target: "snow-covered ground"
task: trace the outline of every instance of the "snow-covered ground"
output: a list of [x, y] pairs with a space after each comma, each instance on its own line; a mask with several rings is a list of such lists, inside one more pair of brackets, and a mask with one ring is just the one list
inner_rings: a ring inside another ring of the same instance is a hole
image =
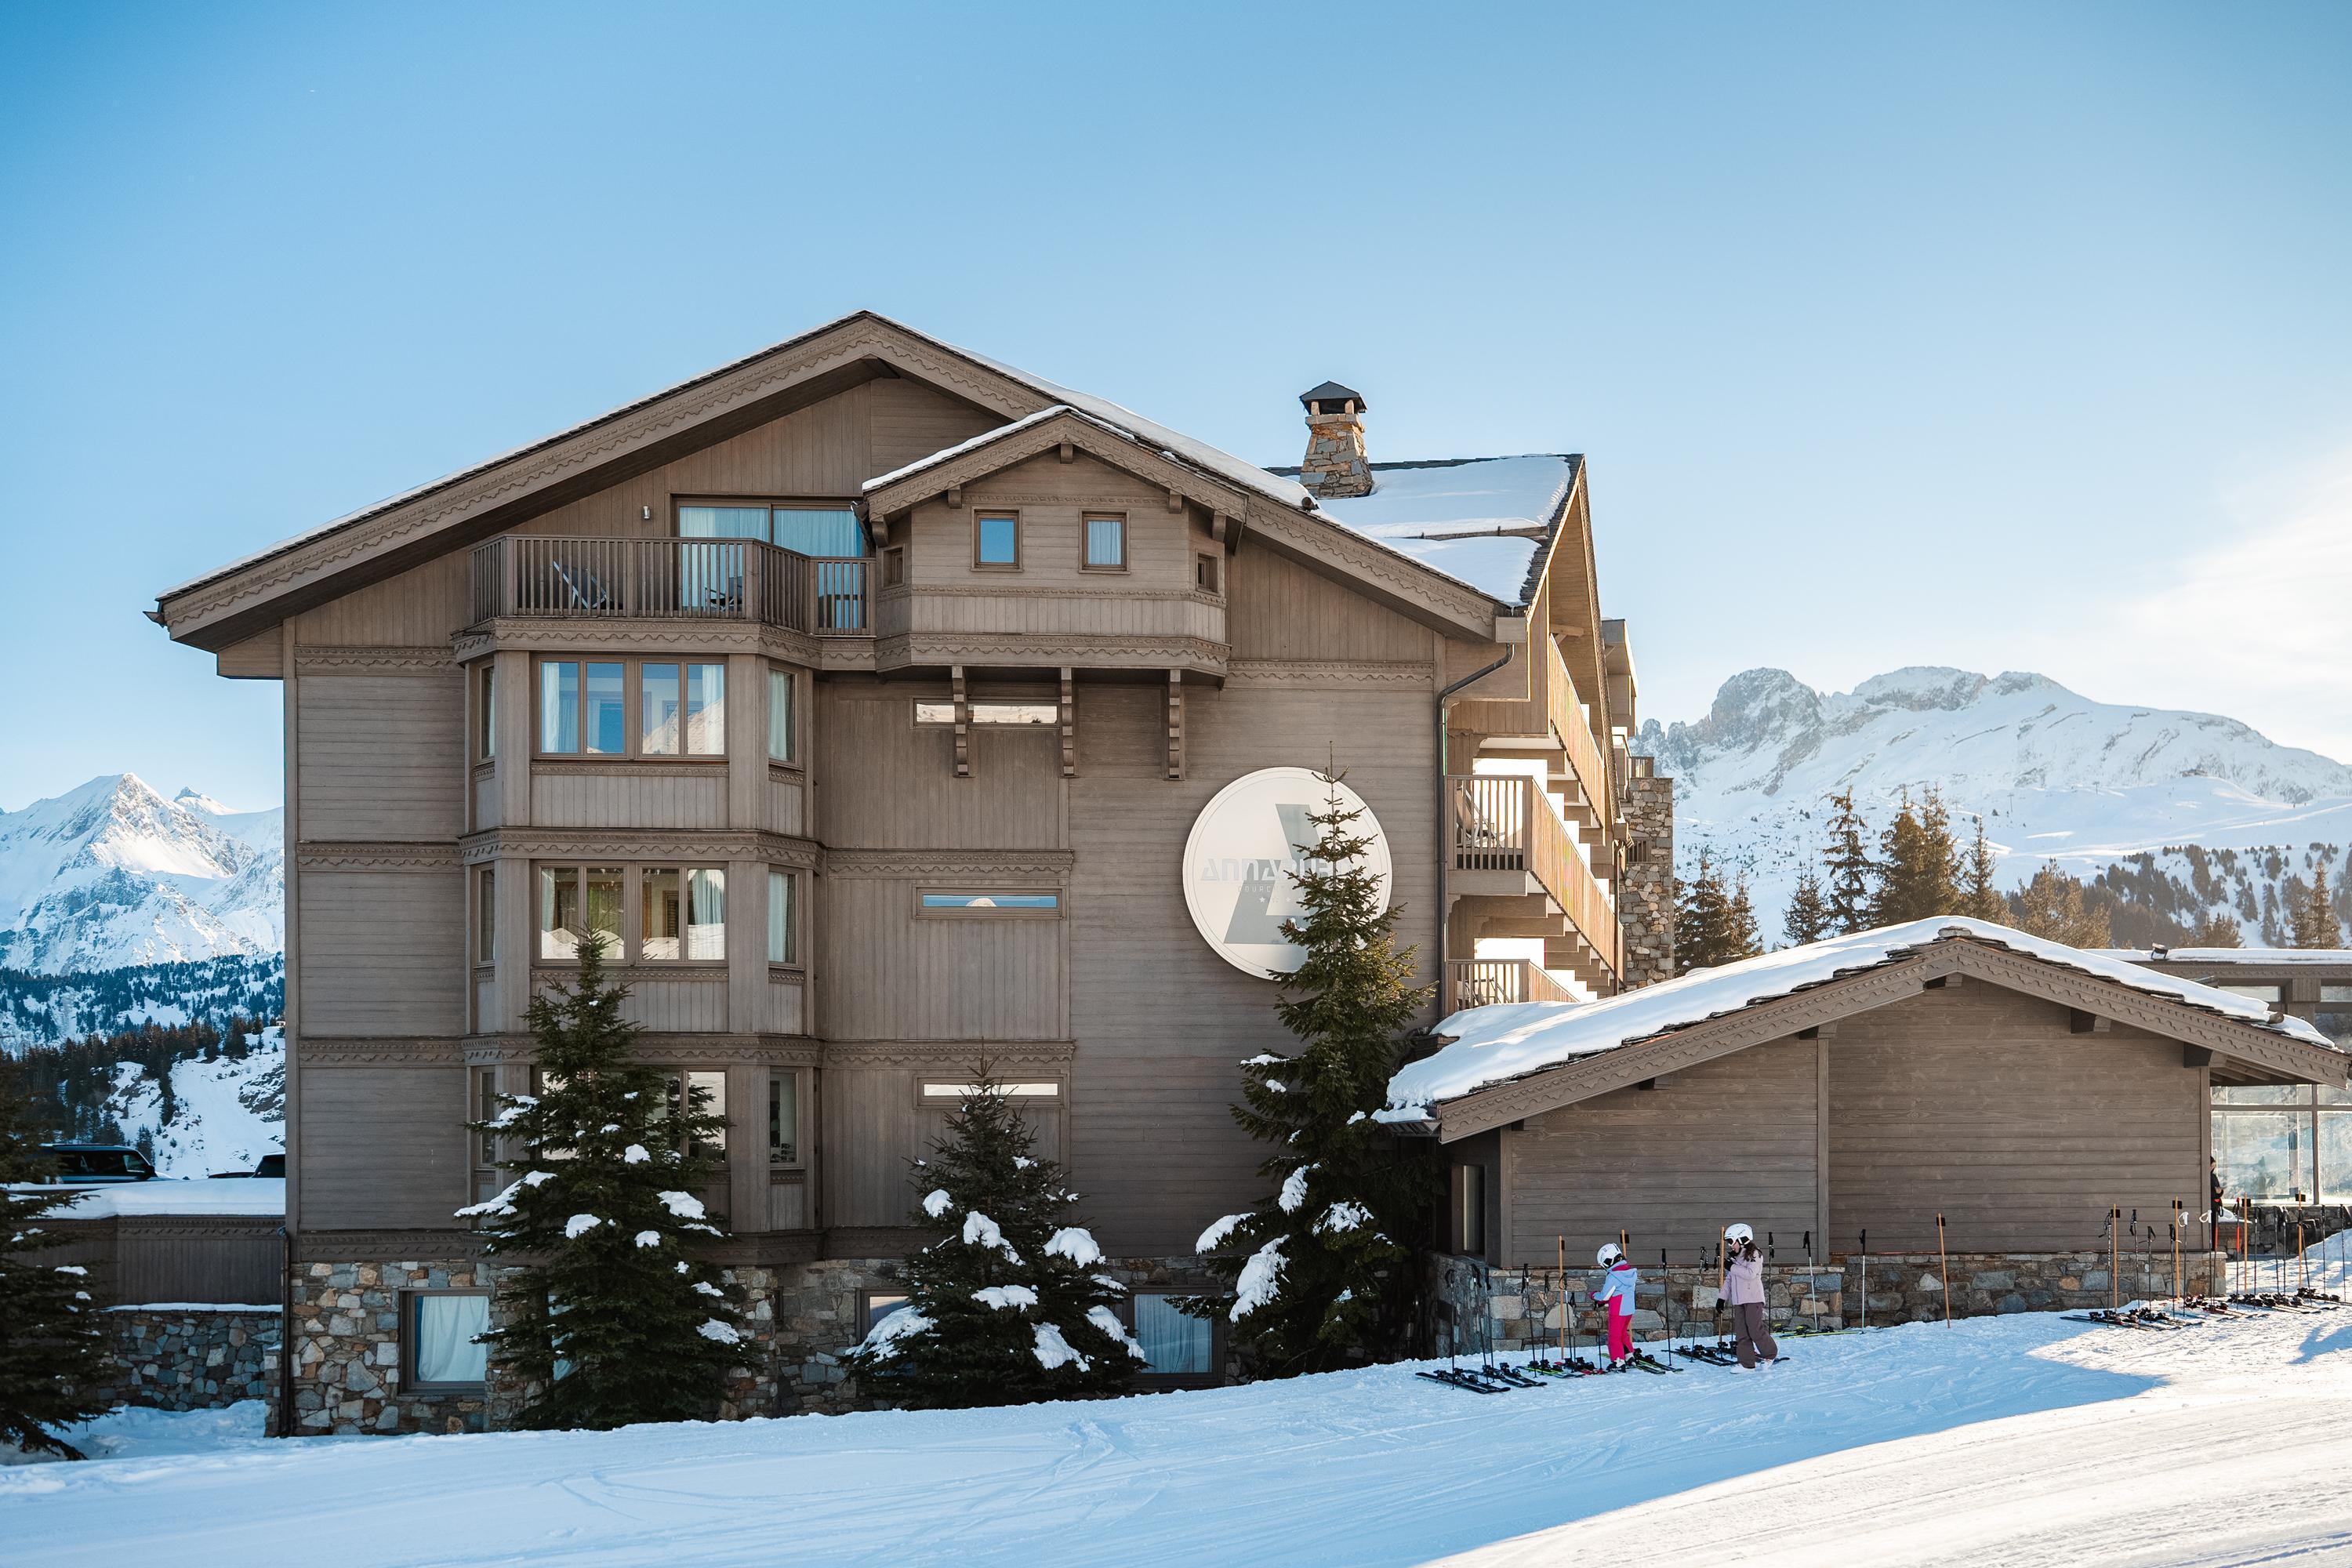
[[1486, 1397], [1429, 1383], [1401, 1368], [1114, 1402], [639, 1428], [621, 1432], [261, 1443], [257, 1405], [226, 1415], [108, 1417], [90, 1436], [118, 1458], [0, 1471], [0, 1554], [14, 1567], [154, 1562], [205, 1568], [302, 1559], [354, 1568], [375, 1564], [971, 1564], [1216, 1563], [1220, 1565], [1606, 1563], [2189, 1563], [2352, 1560], [2343, 1477], [2352, 1465], [2352, 1308], [2156, 1332], [2094, 1327], [2041, 1314], [1792, 1341], [1788, 1363], [1754, 1375], [1700, 1366], [1679, 1375], [1588, 1379]]

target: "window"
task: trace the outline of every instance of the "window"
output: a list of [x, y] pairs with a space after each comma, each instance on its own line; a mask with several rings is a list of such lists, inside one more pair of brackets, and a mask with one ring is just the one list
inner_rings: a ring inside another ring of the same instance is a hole
[[[539, 664], [540, 715], [539, 751], [543, 754], [611, 756], [719, 756], [725, 754], [725, 665], [718, 662], [584, 661], [549, 659]], [[636, 723], [630, 723], [631, 689], [635, 689]]]
[[639, 956], [647, 961], [668, 961], [681, 958], [684, 916], [680, 872], [672, 868], [649, 868], [639, 871]]
[[768, 962], [773, 964], [794, 964], [798, 963], [798, 942], [797, 876], [793, 872], [771, 868], [768, 876]]
[[1058, 892], [1040, 890], [953, 891], [924, 889], [918, 894], [918, 912], [927, 915], [1017, 916], [1056, 916], [1059, 910]]
[[1084, 568], [1089, 570], [1122, 571], [1127, 569], [1127, 519], [1120, 515], [1087, 515], [1084, 521]]
[[[997, 1087], [1005, 1098], [1012, 1100], [1054, 1100], [1059, 1099], [1060, 1086], [1055, 1081], [1001, 1083]], [[927, 1081], [920, 1086], [923, 1100], [934, 1102], [960, 1102], [976, 1093], [979, 1086], [971, 1083]]]
[[[975, 725], [997, 725], [1043, 727], [1056, 725], [1059, 719], [1059, 702], [971, 702], [967, 704], [967, 722]], [[954, 723], [953, 701], [919, 700], [915, 702], [916, 722], [919, 725], [942, 725]]]
[[[498, 1095], [496, 1088], [496, 1069], [492, 1068], [476, 1068], [475, 1121], [487, 1123], [498, 1115]], [[497, 1134], [484, 1129], [478, 1133], [476, 1163], [481, 1169], [493, 1169], [497, 1163]]]
[[1132, 1300], [1134, 1335], [1145, 1352], [1147, 1376], [1204, 1377], [1213, 1375], [1213, 1324], [1207, 1320], [1190, 1316], [1178, 1310], [1175, 1297], [1162, 1294], [1137, 1294]]
[[476, 910], [475, 949], [476, 963], [483, 964], [494, 963], [496, 956], [496, 867], [485, 866], [477, 869], [476, 878], [478, 893]]
[[796, 716], [796, 678], [793, 671], [772, 668], [768, 671], [768, 754], [771, 761], [790, 763], [797, 761]]
[[906, 580], [905, 561], [906, 552], [903, 546], [893, 546], [882, 552], [882, 586], [894, 587], [903, 585]]
[[496, 730], [497, 726], [495, 670], [492, 662], [486, 660], [477, 673], [477, 760], [484, 762], [494, 760], [496, 753]]
[[870, 1333], [874, 1327], [891, 1312], [907, 1304], [908, 1298], [905, 1293], [876, 1291], [862, 1292], [863, 1316], [866, 1332]]
[[1220, 558], [1204, 554], [1195, 556], [1195, 589], [1213, 595], [1220, 593]]
[[974, 516], [974, 563], [976, 567], [991, 569], [1017, 569], [1020, 563], [1019, 519], [1017, 514], [981, 512]]
[[2215, 1086], [2212, 1090], [2212, 1146], [2228, 1202], [2245, 1197], [2258, 1203], [2352, 1203], [2352, 1091], [2307, 1085]]
[[[677, 1117], [683, 1095], [694, 1110], [724, 1119], [727, 1115], [726, 1076], [722, 1069], [699, 1069], [668, 1073], [667, 1109], [671, 1117]], [[681, 1152], [689, 1157], [723, 1158], [726, 1148], [726, 1131], [723, 1125], [708, 1140], [687, 1140], [680, 1144]]]
[[1452, 1179], [1454, 1252], [1476, 1258], [1485, 1254], [1486, 1185], [1484, 1166], [1474, 1164], [1459, 1164], [1453, 1167]]
[[489, 1296], [483, 1292], [432, 1291], [407, 1293], [405, 1319], [405, 1386], [407, 1390], [480, 1386], [486, 1380], [487, 1347], [475, 1341], [489, 1328]]
[[2325, 1003], [2352, 1003], [2352, 984], [2324, 983], [2320, 989], [2320, 1000]]
[[2275, 1005], [2282, 1000], [2283, 989], [2279, 983], [2260, 983], [2256, 984], [2221, 984], [2216, 988], [2234, 994]]
[[698, 868], [687, 871], [686, 955], [689, 960], [713, 961], [725, 959], [725, 872], [717, 868]]
[[864, 536], [854, 507], [846, 503], [816, 501], [786, 503], [757, 502], [680, 505], [677, 510], [679, 537], [762, 540], [804, 555], [820, 558], [856, 558], [864, 554]]
[[621, 958], [624, 871], [617, 868], [566, 867], [540, 868], [539, 958], [543, 961], [570, 962], [578, 958], [581, 938], [592, 931], [607, 937], [607, 958]]
[[792, 1070], [772, 1071], [769, 1082], [768, 1118], [769, 1161], [772, 1167], [792, 1167], [799, 1164], [799, 1074]]

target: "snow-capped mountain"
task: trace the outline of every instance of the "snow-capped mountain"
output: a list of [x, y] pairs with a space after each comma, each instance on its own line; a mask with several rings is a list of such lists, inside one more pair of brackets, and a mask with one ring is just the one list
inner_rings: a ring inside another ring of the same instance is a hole
[[283, 810], [231, 812], [192, 790], [168, 801], [134, 774], [98, 777], [72, 791], [0, 816], [0, 968], [51, 974], [236, 954], [258, 955], [283, 952]]
[[[2270, 741], [2243, 723], [2219, 715], [2094, 702], [2038, 674], [2009, 672], [1995, 677], [1930, 666], [1874, 676], [1849, 693], [1820, 693], [1780, 668], [1751, 668], [1724, 682], [1707, 715], [1695, 722], [1645, 723], [1634, 745], [1676, 779], [1677, 861], [1687, 870], [1702, 847], [1748, 877], [1768, 936], [1777, 934], [1780, 910], [1800, 872], [1818, 858], [1829, 793], [1850, 788], [1874, 827], [1889, 819], [1902, 793], [1939, 789], [1965, 837], [1970, 816], [1981, 814], [2006, 886], [2021, 885], [2047, 858], [2088, 881], [2116, 863], [2149, 854], [2157, 866], [2181, 859], [2167, 847], [2196, 845], [2207, 849], [2294, 847], [2293, 858], [2248, 857], [2255, 881], [2273, 861], [2272, 883], [2306, 867], [2308, 847], [2352, 842], [2352, 767]], [[2258, 941], [2263, 890], [2241, 878], [2238, 886], [2181, 906], [2231, 909]]]

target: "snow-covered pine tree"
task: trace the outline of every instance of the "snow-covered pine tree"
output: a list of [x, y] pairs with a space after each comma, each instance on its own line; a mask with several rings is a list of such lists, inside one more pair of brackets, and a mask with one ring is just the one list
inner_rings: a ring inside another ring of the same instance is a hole
[[2328, 886], [2326, 864], [2323, 859], [2314, 867], [2311, 884], [2295, 904], [2293, 923], [2294, 946], [2302, 949], [2336, 949], [2344, 946], [2342, 927], [2333, 907]]
[[927, 1189], [911, 1217], [937, 1237], [907, 1263], [908, 1301], [881, 1321], [846, 1361], [869, 1392], [900, 1405], [964, 1407], [1115, 1394], [1124, 1389], [1145, 1354], [1117, 1315], [1124, 1286], [1095, 1270], [1102, 1253], [1089, 1231], [1074, 1220], [1076, 1194], [1066, 1190], [1057, 1163], [1034, 1157], [1034, 1133], [983, 1062], [928, 1159], [913, 1162], [916, 1184]]
[[1784, 915], [1783, 933], [1790, 944], [1802, 945], [1820, 941], [1833, 933], [1833, 927], [1818, 877], [1809, 868], [1800, 878]]
[[1415, 1289], [1410, 1242], [1420, 1238], [1441, 1190], [1435, 1167], [1417, 1147], [1403, 1145], [1373, 1121], [1401, 1057], [1401, 1037], [1429, 1000], [1428, 987], [1412, 987], [1413, 949], [1397, 949], [1393, 931], [1402, 906], [1381, 909], [1379, 880], [1365, 858], [1370, 841], [1352, 830], [1362, 813], [1347, 806], [1329, 773], [1324, 809], [1307, 817], [1318, 834], [1301, 869], [1290, 872], [1300, 910], [1282, 930], [1306, 954], [1298, 969], [1282, 978], [1277, 1016], [1301, 1044], [1293, 1057], [1264, 1053], [1243, 1062], [1244, 1102], [1233, 1108], [1236, 1124], [1274, 1151], [1258, 1169], [1277, 1189], [1248, 1212], [1219, 1218], [1198, 1239], [1197, 1250], [1233, 1294], [1195, 1303], [1199, 1311], [1223, 1311], [1240, 1353], [1262, 1375], [1293, 1375], [1402, 1354], [1409, 1342]]
[[107, 1375], [107, 1356], [100, 1324], [80, 1266], [45, 1263], [39, 1256], [65, 1240], [38, 1223], [45, 1215], [83, 1195], [79, 1188], [10, 1190], [8, 1184], [33, 1184], [49, 1173], [50, 1163], [40, 1149], [47, 1133], [12, 1073], [0, 1073], [0, 1443], [76, 1460], [85, 1457], [56, 1430], [101, 1415], [110, 1405], [92, 1395]]
[[485, 1220], [481, 1232], [488, 1256], [514, 1263], [499, 1289], [503, 1324], [485, 1336], [492, 1363], [524, 1384], [518, 1424], [526, 1427], [606, 1429], [632, 1423], [707, 1418], [717, 1413], [728, 1374], [744, 1363], [738, 1293], [715, 1266], [696, 1257], [698, 1237], [720, 1236], [695, 1192], [721, 1167], [707, 1152], [723, 1144], [725, 1122], [700, 1101], [682, 1102], [677, 1080], [635, 1057], [636, 1026], [620, 1015], [627, 988], [607, 978], [602, 963], [608, 938], [583, 933], [575, 977], [532, 999], [528, 1013], [541, 1083], [540, 1095], [502, 1097], [499, 1113], [476, 1130], [497, 1134], [512, 1152], [499, 1163], [517, 1179], [496, 1197], [457, 1212]]
[[1851, 934], [1872, 927], [1872, 889], [1877, 874], [1867, 847], [1867, 826], [1855, 806], [1852, 788], [1827, 796], [1832, 813], [1827, 827], [1828, 840], [1824, 855], [1825, 898], [1832, 923], [1837, 934]]
[[1995, 923], [2007, 923], [2011, 916], [2008, 902], [1994, 885], [1996, 865], [1980, 815], [1976, 817], [1973, 835], [1962, 874], [1959, 899], [1959, 913]]

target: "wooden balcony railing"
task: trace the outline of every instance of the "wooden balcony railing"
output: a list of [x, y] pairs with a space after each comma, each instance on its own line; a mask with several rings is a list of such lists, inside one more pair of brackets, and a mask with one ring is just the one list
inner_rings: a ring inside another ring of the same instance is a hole
[[1571, 1002], [1576, 999], [1547, 971], [1527, 959], [1472, 959], [1447, 961], [1447, 1011], [1475, 1006], [1527, 1002]]
[[631, 618], [745, 620], [819, 636], [871, 636], [871, 583], [866, 559], [812, 558], [755, 540], [656, 538], [615, 539], [501, 535], [475, 547], [470, 559], [474, 623], [501, 618]]
[[1448, 776], [1449, 837], [1455, 871], [1518, 873], [1534, 880], [1564, 914], [1612, 974], [1622, 972], [1620, 934], [1612, 904], [1578, 852], [1560, 816], [1534, 780], [1516, 774], [1459, 774]]
[[1552, 732], [1562, 742], [1570, 772], [1582, 791], [1595, 821], [1606, 831], [1616, 817], [1615, 796], [1610, 770], [1583, 712], [1580, 695], [1553, 638], [1541, 638], [1549, 664], [1547, 674], [1548, 718]]

